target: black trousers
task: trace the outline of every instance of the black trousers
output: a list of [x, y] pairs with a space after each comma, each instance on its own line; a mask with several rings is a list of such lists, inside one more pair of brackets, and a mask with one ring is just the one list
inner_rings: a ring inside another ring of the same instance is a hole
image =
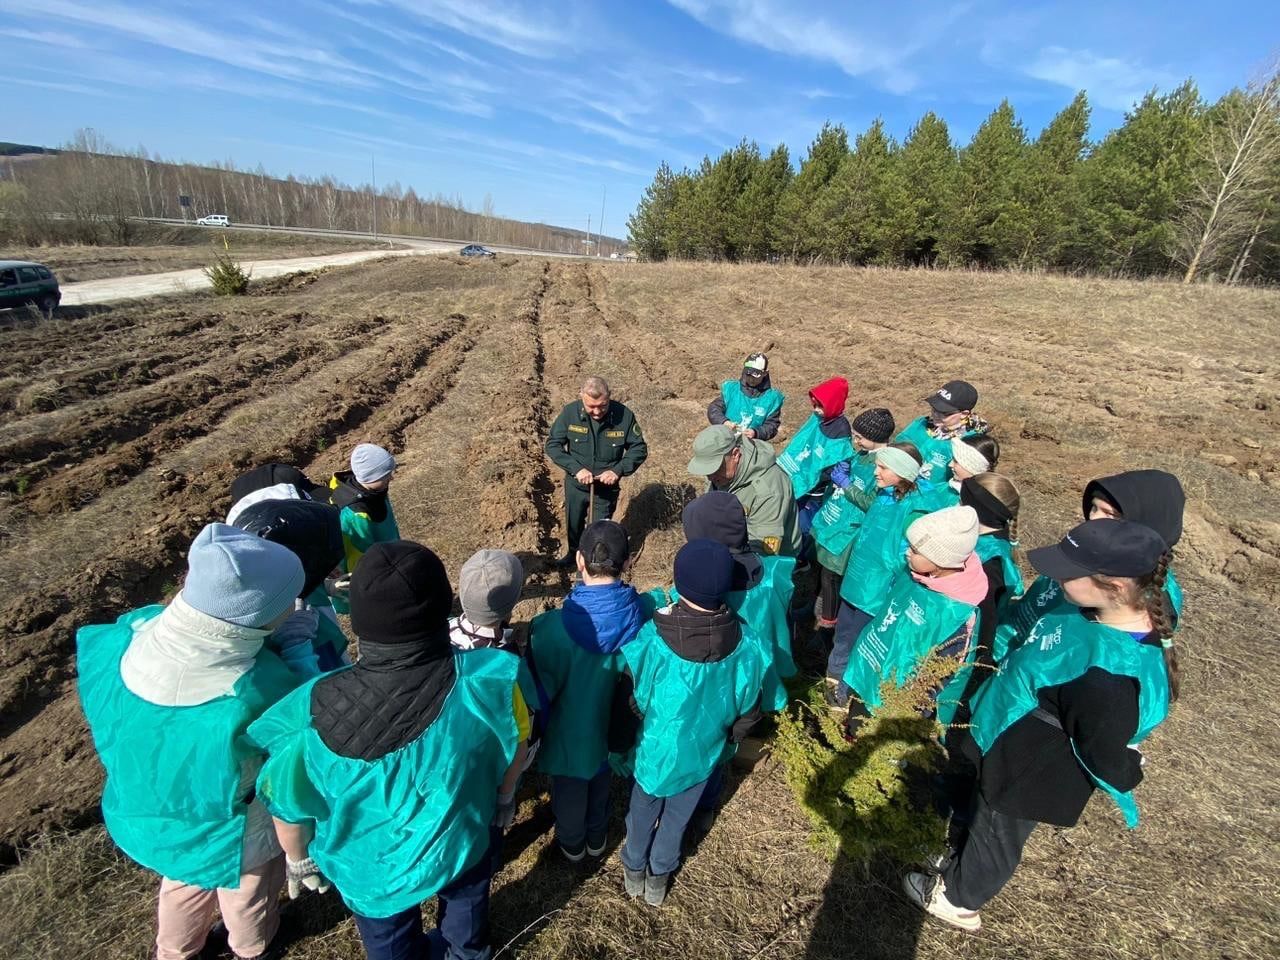
[[[590, 487], [578, 483], [574, 477], [566, 474], [564, 486], [564, 498], [567, 527], [567, 548], [570, 555], [577, 551], [581, 534], [587, 523], [612, 518], [620, 495], [620, 484], [608, 485], [594, 483], [594, 495], [593, 506]], [[593, 516], [586, 517], [590, 506]]]
[[819, 564], [819, 586], [820, 610], [822, 619], [833, 622], [838, 616], [840, 604], [839, 592], [843, 576]]
[[1021, 859], [1025, 843], [1037, 825], [1037, 821], [1020, 819], [1003, 814], [990, 807], [977, 790], [970, 823], [954, 839], [959, 844], [942, 870], [947, 899], [953, 904], [967, 910], [978, 910], [999, 893], [1014, 873]]

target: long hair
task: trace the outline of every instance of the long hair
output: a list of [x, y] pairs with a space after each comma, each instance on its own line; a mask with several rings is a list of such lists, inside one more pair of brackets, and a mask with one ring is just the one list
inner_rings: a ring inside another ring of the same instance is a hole
[[981, 487], [1006, 507], [1012, 515], [1005, 525], [1009, 541], [1016, 546], [1018, 540], [1018, 518], [1021, 500], [1020, 492], [1014, 483], [1007, 477], [990, 471], [973, 476], [971, 481]]
[[[1166, 589], [1166, 583], [1173, 551], [1165, 550], [1152, 573], [1131, 579], [1135, 586], [1133, 592], [1128, 594], [1128, 600], [1144, 611], [1151, 622], [1152, 632], [1159, 640], [1162, 646], [1171, 702], [1176, 702], [1180, 693], [1180, 667], [1173, 639], [1175, 616]], [[1122, 595], [1126, 592], [1112, 579], [1094, 576], [1093, 581], [1113, 594]]]

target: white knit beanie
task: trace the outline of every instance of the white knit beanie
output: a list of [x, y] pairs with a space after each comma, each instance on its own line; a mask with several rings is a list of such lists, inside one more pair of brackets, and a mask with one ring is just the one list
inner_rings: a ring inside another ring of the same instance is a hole
[[961, 438], [957, 437], [951, 440], [952, 457], [958, 464], [971, 474], [975, 475], [987, 472], [991, 469], [991, 463], [978, 449]]
[[970, 506], [955, 506], [933, 512], [917, 520], [909, 526], [906, 532], [907, 540], [916, 551], [939, 567], [951, 569], [962, 568], [976, 547], [979, 534], [979, 523], [976, 511]]

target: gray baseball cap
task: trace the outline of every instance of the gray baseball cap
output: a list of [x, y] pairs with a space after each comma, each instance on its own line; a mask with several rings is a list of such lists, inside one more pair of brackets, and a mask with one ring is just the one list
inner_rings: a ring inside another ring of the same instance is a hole
[[738, 437], [730, 427], [722, 424], [709, 426], [699, 433], [693, 442], [693, 457], [688, 464], [688, 469], [691, 474], [699, 476], [710, 476], [720, 469], [725, 458], [739, 443]]

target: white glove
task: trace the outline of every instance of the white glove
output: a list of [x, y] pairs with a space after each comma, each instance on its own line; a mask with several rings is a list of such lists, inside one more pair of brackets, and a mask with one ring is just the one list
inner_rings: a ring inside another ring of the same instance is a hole
[[491, 824], [504, 832], [512, 826], [516, 810], [515, 791], [508, 793], [499, 793], [495, 811]]
[[286, 870], [289, 898], [293, 900], [297, 899], [304, 889], [320, 894], [326, 893], [330, 888], [331, 884], [320, 872], [314, 860], [310, 857], [297, 861], [292, 860], [286, 855]]

